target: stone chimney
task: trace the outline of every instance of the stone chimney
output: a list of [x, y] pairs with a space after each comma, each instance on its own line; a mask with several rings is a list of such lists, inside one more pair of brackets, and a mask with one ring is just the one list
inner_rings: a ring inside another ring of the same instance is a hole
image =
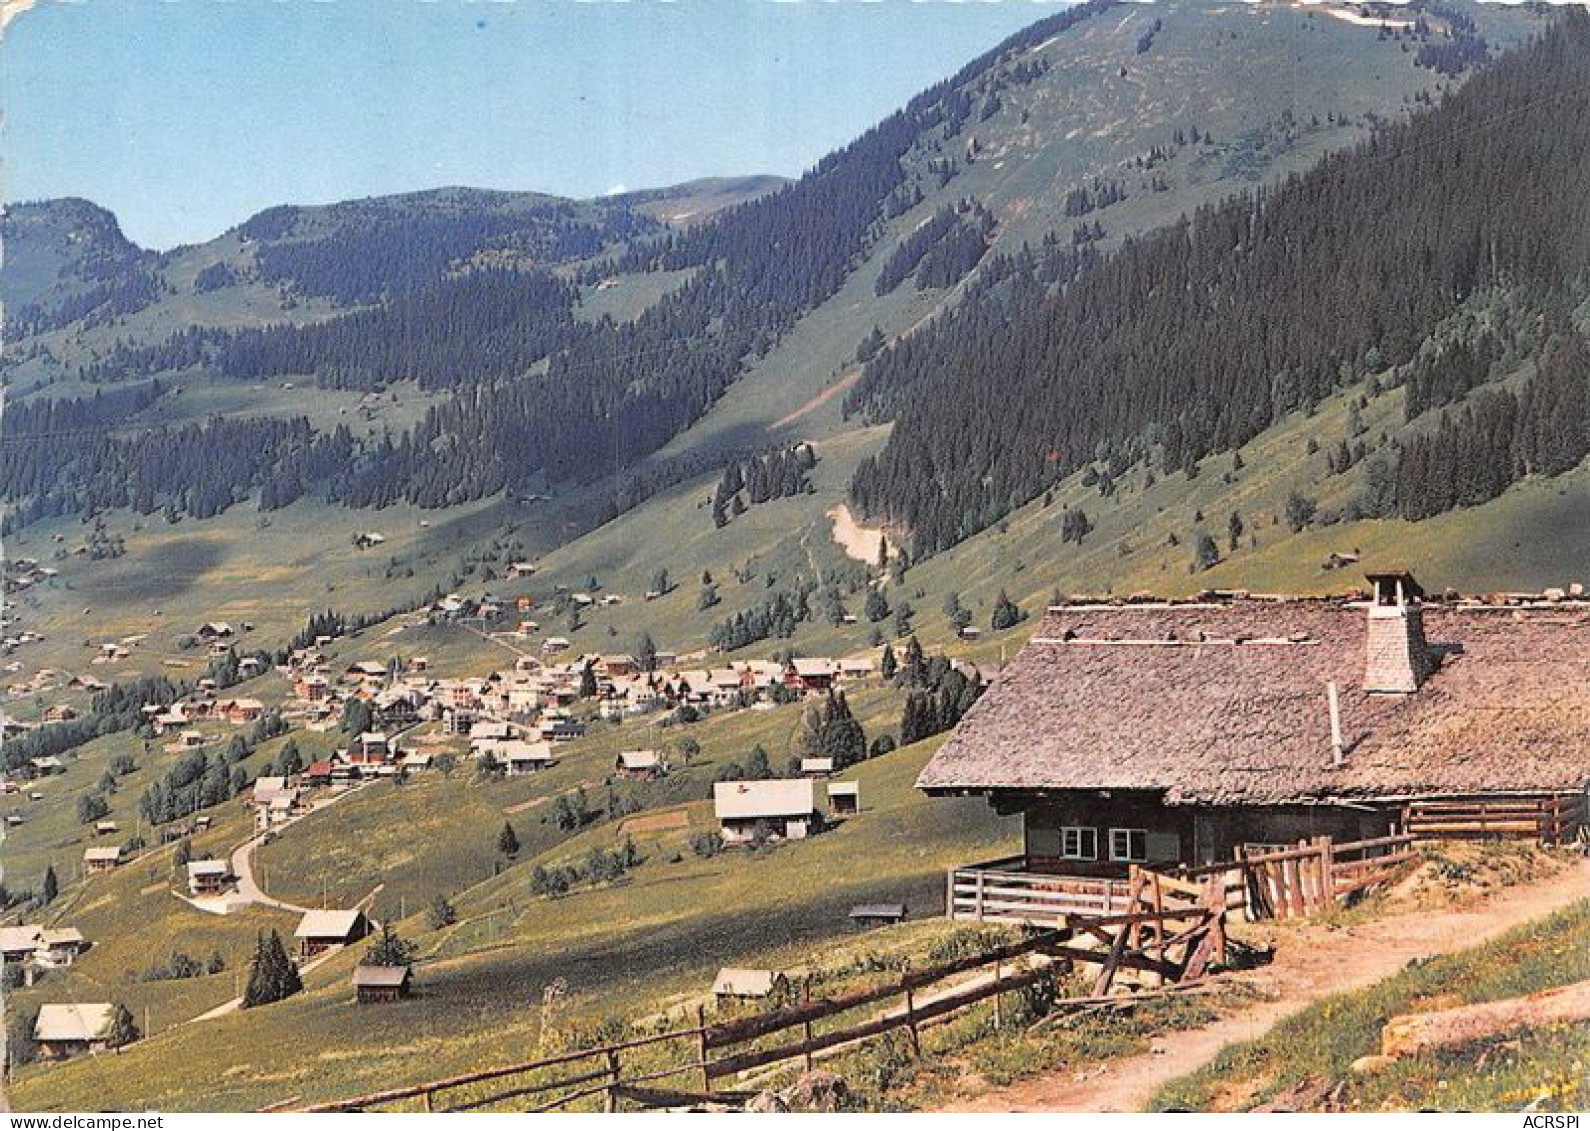
[[1415, 693], [1432, 669], [1431, 656], [1424, 636], [1421, 605], [1423, 591], [1408, 572], [1390, 572], [1366, 575], [1372, 587], [1372, 601], [1368, 614], [1366, 660], [1364, 687], [1369, 692], [1403, 694]]

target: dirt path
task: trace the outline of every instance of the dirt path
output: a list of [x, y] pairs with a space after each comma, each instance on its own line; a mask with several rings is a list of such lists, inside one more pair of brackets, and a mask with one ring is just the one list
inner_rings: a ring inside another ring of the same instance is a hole
[[1590, 861], [1580, 860], [1543, 881], [1510, 889], [1474, 905], [1442, 911], [1409, 911], [1335, 930], [1313, 925], [1280, 932], [1273, 964], [1254, 972], [1251, 982], [1276, 997], [1200, 1028], [1168, 1034], [1155, 1040], [1154, 1051], [1084, 1070], [1066, 1070], [972, 1097], [945, 1108], [953, 1111], [1030, 1112], [1039, 1111], [1140, 1112], [1161, 1086], [1201, 1068], [1229, 1043], [1261, 1037], [1281, 1020], [1327, 994], [1364, 987], [1397, 972], [1412, 959], [1465, 949], [1590, 895]]
[[800, 406], [773, 423], [769, 430], [785, 427], [813, 411], [837, 395], [849, 389], [860, 379], [861, 371], [857, 369], [843, 376], [839, 381], [820, 392]]

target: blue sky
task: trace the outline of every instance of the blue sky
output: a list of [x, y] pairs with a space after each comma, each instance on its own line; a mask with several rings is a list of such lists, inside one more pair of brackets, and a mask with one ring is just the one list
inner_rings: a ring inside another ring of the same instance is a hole
[[1010, 33], [1062, 6], [1059, 0], [595, 0], [42, 0], [7, 25], [0, 57], [0, 103], [5, 111], [0, 190], [10, 201], [65, 195], [85, 196], [116, 211], [128, 236], [152, 248], [204, 240], [269, 204], [321, 202], [451, 184], [584, 195], [667, 184], [700, 176], [765, 172], [793, 175]]

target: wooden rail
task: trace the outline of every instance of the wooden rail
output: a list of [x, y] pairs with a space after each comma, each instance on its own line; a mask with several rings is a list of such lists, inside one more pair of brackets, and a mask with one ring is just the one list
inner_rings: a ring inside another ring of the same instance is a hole
[[1300, 841], [1296, 848], [1259, 853], [1238, 851], [1246, 886], [1247, 905], [1251, 918], [1299, 918], [1314, 915], [1347, 898], [1390, 881], [1415, 855], [1412, 846], [1417, 837], [1409, 833], [1336, 844], [1329, 836]]
[[1498, 797], [1486, 799], [1424, 800], [1412, 802], [1404, 809], [1404, 825], [1409, 832], [1423, 837], [1466, 838], [1470, 837], [1533, 836], [1545, 845], [1560, 845], [1573, 839], [1587, 823], [1586, 800], [1583, 794]]
[[[1118, 971], [1129, 971], [1163, 985], [1192, 979], [1218, 957], [1211, 939], [1224, 948], [1224, 907], [1196, 906], [1177, 889], [1204, 890], [1167, 877], [1150, 902], [1148, 877], [1133, 873], [1131, 911], [1092, 916], [1071, 916], [1066, 925], [929, 967], [905, 971], [885, 983], [813, 999], [808, 984], [804, 1001], [774, 1011], [708, 1024], [705, 1007], [697, 1007], [696, 1025], [444, 1079], [295, 1109], [310, 1112], [364, 1111], [417, 1102], [426, 1111], [470, 1111], [516, 1101], [534, 1101], [525, 1111], [551, 1111], [601, 1096], [605, 1111], [616, 1111], [621, 1101], [647, 1108], [745, 1100], [746, 1093], [718, 1087], [720, 1080], [798, 1059], [810, 1066], [817, 1054], [853, 1045], [897, 1029], [907, 1030], [913, 1051], [920, 1053], [922, 1029], [991, 999], [998, 1017], [1001, 997], [1049, 978], [1055, 962], [1089, 963], [1107, 971], [1106, 990]], [[691, 1087], [663, 1086], [660, 1082], [682, 1077], [695, 1081]]]
[[1107, 915], [1128, 910], [1127, 881], [1119, 879], [1092, 878], [1019, 871], [1020, 857], [954, 869], [949, 873], [946, 900], [949, 917], [956, 920], [1050, 926], [1066, 915]]

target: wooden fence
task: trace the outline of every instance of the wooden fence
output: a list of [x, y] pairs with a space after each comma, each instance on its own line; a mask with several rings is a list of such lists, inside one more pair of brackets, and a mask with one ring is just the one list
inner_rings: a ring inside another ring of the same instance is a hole
[[1404, 809], [1404, 827], [1408, 832], [1424, 837], [1453, 838], [1532, 835], [1545, 845], [1560, 845], [1574, 838], [1587, 822], [1586, 797], [1582, 794], [1472, 800], [1414, 801]]
[[1021, 870], [1022, 857], [1014, 857], [953, 869], [947, 878], [946, 905], [949, 917], [958, 920], [1051, 925], [1065, 915], [1112, 915], [1129, 909], [1128, 879], [1102, 879], [1037, 873]]
[[468, 1111], [525, 1100], [528, 1112], [550, 1111], [599, 1096], [607, 1112], [627, 1103], [644, 1108], [744, 1101], [748, 1093], [720, 1086], [727, 1079], [794, 1060], [810, 1067], [818, 1054], [859, 1044], [896, 1029], [907, 1032], [913, 1053], [920, 1054], [920, 1031], [992, 998], [997, 1018], [1003, 996], [1052, 977], [1055, 965], [1090, 963], [1101, 970], [1090, 997], [1062, 999], [1051, 1008], [1061, 1011], [1096, 1007], [1109, 992], [1125, 987], [1124, 973], [1169, 991], [1199, 982], [1210, 966], [1225, 957], [1224, 898], [1214, 888], [1134, 869], [1127, 912], [1068, 918], [1066, 926], [919, 970], [907, 970], [883, 984], [814, 999], [807, 984], [801, 1002], [766, 1013], [708, 1023], [704, 1007], [698, 1007], [694, 1025], [502, 1067], [293, 1110], [336, 1113], [417, 1105], [426, 1111]]

